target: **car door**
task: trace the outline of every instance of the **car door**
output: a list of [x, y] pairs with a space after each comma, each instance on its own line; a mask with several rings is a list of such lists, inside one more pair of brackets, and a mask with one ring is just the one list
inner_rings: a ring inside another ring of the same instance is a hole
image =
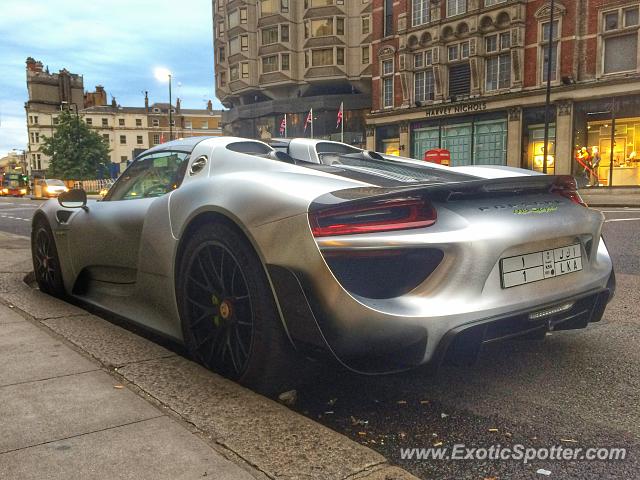
[[160, 197], [169, 193], [179, 186], [182, 181], [188, 160], [188, 152], [164, 151], [147, 155], [136, 160], [132, 164], [116, 182], [102, 201], [91, 202], [85, 212], [81, 211], [72, 217], [68, 230], [68, 239], [76, 274], [88, 270], [92, 279], [114, 283], [134, 283], [136, 279], [138, 258], [142, 231], [151, 204]]

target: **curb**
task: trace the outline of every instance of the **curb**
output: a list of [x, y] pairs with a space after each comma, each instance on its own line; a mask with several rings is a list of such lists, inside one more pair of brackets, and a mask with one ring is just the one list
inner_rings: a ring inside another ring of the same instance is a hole
[[9, 292], [0, 293], [0, 298], [25, 313], [35, 322], [95, 360], [109, 373], [128, 385], [130, 389], [194, 428], [214, 449], [233, 462], [256, 470], [261, 478], [279, 479], [358, 480], [418, 480], [415, 476], [392, 464], [382, 455], [267, 398], [257, 394], [202, 367], [147, 339], [77, 307], [44, 294], [33, 288], [33, 273], [29, 272], [23, 277], [16, 275]]

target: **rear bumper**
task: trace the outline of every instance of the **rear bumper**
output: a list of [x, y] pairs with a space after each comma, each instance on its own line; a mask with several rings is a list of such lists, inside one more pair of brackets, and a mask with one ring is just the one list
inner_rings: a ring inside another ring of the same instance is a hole
[[[449, 330], [440, 341], [431, 360], [432, 365], [439, 366], [447, 359], [455, 363], [471, 363], [475, 360], [483, 345], [506, 339], [515, 338], [535, 332], [579, 329], [586, 328], [589, 323], [598, 322], [602, 319], [606, 306], [613, 297], [615, 289], [615, 276], [613, 270], [607, 288], [581, 295], [566, 298], [561, 301], [534, 309], [515, 313], [511, 315], [481, 320]], [[539, 312], [552, 311], [554, 307], [570, 304], [571, 302], [573, 307], [558, 313], [553, 313], [538, 319], [532, 320], [531, 315]]]

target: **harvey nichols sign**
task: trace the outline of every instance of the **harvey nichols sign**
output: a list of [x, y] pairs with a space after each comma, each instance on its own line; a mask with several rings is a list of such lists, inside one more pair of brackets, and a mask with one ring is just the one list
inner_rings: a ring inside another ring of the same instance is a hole
[[426, 110], [426, 118], [435, 117], [466, 113], [481, 112], [487, 109], [487, 102], [466, 102], [462, 103], [443, 105]]

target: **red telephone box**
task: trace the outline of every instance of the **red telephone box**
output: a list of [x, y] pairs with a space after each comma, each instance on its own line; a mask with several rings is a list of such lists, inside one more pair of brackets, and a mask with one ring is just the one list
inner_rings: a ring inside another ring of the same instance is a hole
[[450, 151], [446, 149], [441, 149], [439, 148], [426, 151], [424, 155], [424, 161], [439, 164], [445, 166], [450, 166], [450, 160], [451, 158]]

